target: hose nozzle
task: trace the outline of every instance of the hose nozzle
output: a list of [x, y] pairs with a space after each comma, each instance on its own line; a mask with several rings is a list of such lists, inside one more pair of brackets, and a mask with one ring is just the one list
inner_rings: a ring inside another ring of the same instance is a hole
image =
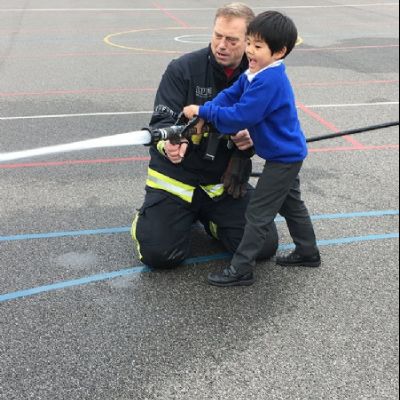
[[151, 130], [147, 128], [143, 129], [150, 132], [152, 139], [152, 143], [150, 144], [155, 144], [162, 140], [169, 141], [174, 144], [180, 144], [182, 139], [190, 140], [192, 135], [198, 133], [195, 127], [200, 119], [196, 118], [185, 125], [175, 125], [170, 127]]

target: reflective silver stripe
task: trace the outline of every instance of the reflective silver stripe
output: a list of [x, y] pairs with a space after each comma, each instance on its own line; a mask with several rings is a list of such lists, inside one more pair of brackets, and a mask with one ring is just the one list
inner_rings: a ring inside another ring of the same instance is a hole
[[[176, 196], [180, 198], [189, 203], [192, 203], [194, 195], [196, 188], [169, 177], [149, 168], [148, 173], [147, 185], [152, 188], [156, 189], [163, 190]], [[217, 184], [215, 185], [201, 186], [202, 190], [204, 190], [210, 198], [214, 198], [219, 197], [223, 195], [225, 190], [223, 184]]]
[[194, 193], [195, 188], [184, 184], [180, 183], [181, 186], [186, 186], [186, 188], [177, 186], [171, 178], [165, 177], [158, 173], [154, 171], [149, 170], [148, 180], [147, 181], [147, 185], [153, 188], [158, 189], [164, 190], [168, 192], [177, 196], [187, 202], [191, 203], [193, 199]]

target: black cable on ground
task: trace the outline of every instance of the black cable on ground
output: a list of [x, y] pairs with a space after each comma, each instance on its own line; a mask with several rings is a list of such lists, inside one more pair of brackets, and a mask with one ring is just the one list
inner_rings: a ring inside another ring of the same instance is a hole
[[382, 124], [369, 126], [367, 127], [349, 130], [335, 133], [316, 137], [307, 139], [307, 143], [310, 143], [325, 140], [331, 139], [339, 137], [347, 136], [371, 131], [378, 130], [395, 126], [399, 126], [399, 121], [393, 121], [395, 122], [390, 122]]
[[[353, 135], [387, 128], [397, 126], [399, 126], [399, 121], [394, 121], [386, 123], [383, 124], [375, 125], [344, 131], [339, 132], [326, 135], [319, 136], [307, 139], [307, 143], [311, 143], [326, 140], [332, 139], [340, 137]], [[255, 172], [250, 175], [253, 177], [260, 177], [262, 173], [260, 172]]]

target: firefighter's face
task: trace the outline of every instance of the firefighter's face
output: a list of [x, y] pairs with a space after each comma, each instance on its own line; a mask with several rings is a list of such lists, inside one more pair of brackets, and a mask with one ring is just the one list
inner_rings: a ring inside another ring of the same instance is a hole
[[211, 45], [213, 53], [218, 63], [224, 67], [237, 68], [240, 64], [245, 53], [246, 45], [247, 21], [243, 18], [233, 18], [221, 17], [216, 20]]

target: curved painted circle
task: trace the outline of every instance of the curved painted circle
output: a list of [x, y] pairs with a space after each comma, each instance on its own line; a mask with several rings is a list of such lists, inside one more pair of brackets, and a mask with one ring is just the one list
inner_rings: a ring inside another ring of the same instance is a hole
[[[198, 34], [196, 35], [185, 35], [176, 37], [173, 39], [177, 42], [188, 44], [209, 44], [210, 40], [211, 34]], [[196, 40], [196, 38], [201, 38], [200, 40]]]
[[[114, 38], [126, 35], [147, 32], [168, 31], [187, 30], [207, 30], [210, 28], [202, 27], [191, 28], [183, 27], [169, 27], [165, 28], [155, 28], [139, 29], [115, 33], [109, 34], [102, 40], [108, 45], [126, 50], [130, 50], [138, 52], [151, 53], [174, 54], [182, 54], [182, 51], [176, 51], [160, 49], [154, 49], [135, 47], [127, 46], [118, 44], [113, 42]], [[186, 35], [175, 37], [174, 41], [189, 44], [209, 44], [209, 39], [205, 42], [201, 41], [195, 41], [191, 40], [192, 38], [210, 36], [205, 34], [197, 34], [192, 35]], [[303, 43], [303, 39], [299, 37], [296, 43], [297, 46]]]
[[206, 30], [210, 28], [206, 28], [201, 27], [197, 28], [174, 27], [167, 28], [153, 28], [132, 30], [123, 32], [115, 33], [106, 36], [103, 40], [106, 44], [115, 47], [127, 50], [131, 50], [139, 52], [153, 53], [176, 54], [181, 54], [183, 51], [176, 51], [161, 49], [152, 49], [136, 47], [127, 46], [118, 44], [113, 42], [113, 39], [124, 35], [140, 33], [147, 32], [168, 31], [186, 30]]

